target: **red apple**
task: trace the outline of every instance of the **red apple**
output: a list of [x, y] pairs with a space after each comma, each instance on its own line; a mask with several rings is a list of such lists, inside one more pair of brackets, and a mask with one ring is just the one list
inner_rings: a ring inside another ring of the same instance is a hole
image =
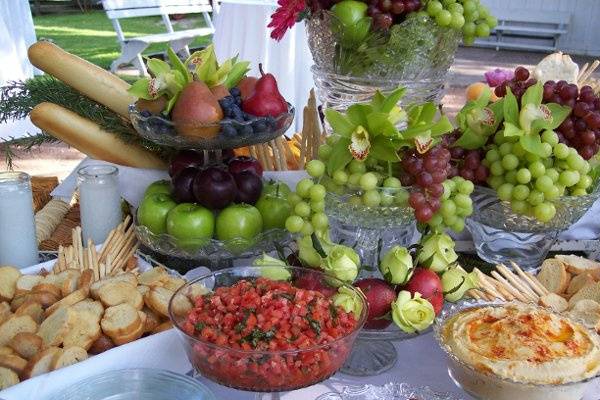
[[225, 208], [234, 201], [237, 193], [237, 189], [234, 178], [225, 168], [218, 166], [212, 166], [200, 171], [196, 176], [193, 183], [193, 193], [198, 203], [212, 210]]
[[182, 170], [189, 167], [201, 168], [204, 164], [204, 158], [203, 153], [193, 150], [183, 150], [176, 154], [172, 160], [169, 166], [169, 174], [172, 178]]
[[244, 156], [239, 156], [231, 159], [228, 164], [229, 172], [234, 175], [239, 173], [243, 171], [249, 170], [253, 172], [261, 178], [263, 174], [263, 168], [259, 161], [252, 157]]
[[429, 300], [433, 306], [437, 316], [442, 309], [444, 300], [443, 299], [443, 290], [441, 280], [437, 274], [433, 271], [425, 268], [416, 268], [410, 280], [402, 289], [409, 291], [413, 296], [415, 292], [421, 293], [422, 298]]
[[367, 300], [369, 311], [365, 328], [370, 329], [384, 329], [391, 324], [391, 320], [389, 319], [383, 317], [390, 312], [392, 303], [396, 300], [396, 293], [393, 286], [390, 285], [382, 279], [371, 278], [357, 281], [354, 285], [362, 290]]
[[237, 191], [236, 202], [254, 205], [258, 200], [260, 198], [263, 186], [262, 179], [256, 174], [250, 170], [245, 170], [233, 175], [238, 190]]
[[196, 201], [193, 191], [193, 182], [195, 177], [199, 171], [196, 167], [187, 167], [182, 170], [175, 175], [172, 179], [172, 191], [174, 199], [179, 203], [192, 203]]

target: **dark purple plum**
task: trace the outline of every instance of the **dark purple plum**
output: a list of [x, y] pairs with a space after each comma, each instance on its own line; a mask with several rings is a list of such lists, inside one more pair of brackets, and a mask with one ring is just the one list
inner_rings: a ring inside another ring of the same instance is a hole
[[196, 202], [193, 190], [193, 182], [195, 178], [199, 171], [199, 169], [194, 167], [187, 167], [182, 170], [175, 175], [172, 179], [172, 192], [175, 199], [178, 203], [187, 203]]
[[244, 170], [233, 175], [237, 188], [236, 202], [254, 205], [258, 200], [262, 192], [263, 185], [262, 180], [258, 175], [250, 170]]
[[232, 174], [237, 174], [243, 171], [249, 170], [255, 173], [257, 176], [262, 177], [263, 173], [263, 168], [259, 161], [252, 157], [243, 156], [239, 156], [234, 158], [230, 160], [228, 164], [229, 172]]
[[216, 166], [212, 166], [198, 172], [193, 182], [193, 192], [197, 202], [210, 209], [223, 209], [235, 200], [237, 193], [237, 189], [235, 181], [233, 177], [224, 167]]
[[182, 170], [186, 168], [191, 167], [201, 168], [204, 164], [204, 158], [203, 153], [197, 151], [191, 150], [183, 150], [178, 153], [172, 160], [169, 166], [169, 174], [172, 178], [176, 175]]

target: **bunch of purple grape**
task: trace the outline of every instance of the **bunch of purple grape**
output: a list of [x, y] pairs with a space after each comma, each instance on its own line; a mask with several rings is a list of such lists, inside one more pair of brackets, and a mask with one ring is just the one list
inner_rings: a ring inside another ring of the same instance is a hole
[[415, 12], [421, 10], [422, 6], [421, 0], [368, 0], [369, 5], [367, 13], [373, 20], [373, 25], [376, 29], [387, 30], [394, 24], [401, 23], [409, 13]]
[[441, 207], [441, 198], [444, 193], [444, 187], [442, 184], [448, 177], [450, 169], [450, 151], [441, 145], [437, 145], [422, 155], [413, 149], [405, 151], [401, 158], [402, 174], [401, 172], [400, 179], [403, 186], [414, 186], [414, 190], [410, 195], [409, 200], [409, 204], [415, 211], [415, 216], [418, 222], [427, 223]]
[[442, 140], [443, 145], [449, 149], [451, 156], [449, 178], [459, 176], [476, 184], [485, 185], [486, 181], [489, 176], [489, 168], [482, 163], [485, 155], [484, 151], [480, 149], [470, 150], [453, 145], [460, 136], [460, 131], [456, 130], [452, 133], [444, 136]]
[[530, 71], [526, 68], [521, 66], [516, 68], [514, 74], [514, 78], [503, 83], [495, 88], [495, 92], [496, 96], [500, 97], [504, 97], [507, 92], [507, 88], [510, 88], [511, 91], [515, 96], [520, 103], [521, 98], [527, 89], [531, 86], [535, 85], [538, 81], [534, 78], [530, 78]]
[[596, 155], [600, 149], [600, 99], [594, 92], [590, 86], [584, 86], [579, 90], [576, 84], [569, 84], [565, 81], [549, 81], [544, 84], [544, 95], [543, 100], [547, 103], [556, 103], [571, 107], [572, 111], [569, 117], [561, 124], [557, 130], [558, 137], [560, 142], [576, 149], [581, 156], [587, 161]]

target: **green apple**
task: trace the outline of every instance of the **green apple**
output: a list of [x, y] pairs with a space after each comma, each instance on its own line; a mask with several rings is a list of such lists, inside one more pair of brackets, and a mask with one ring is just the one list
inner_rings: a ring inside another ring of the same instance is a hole
[[285, 228], [285, 221], [291, 214], [292, 207], [286, 198], [280, 197], [273, 195], [262, 195], [255, 205], [261, 214], [263, 222], [263, 229], [265, 230], [278, 228], [282, 229]]
[[279, 181], [271, 180], [264, 185], [261, 195], [263, 196], [268, 195], [272, 195], [277, 197], [281, 197], [286, 199], [291, 192], [289, 186], [283, 182]]
[[169, 195], [171, 194], [172, 190], [171, 186], [171, 182], [168, 180], [158, 180], [149, 185], [146, 189], [144, 193], [144, 197], [146, 197], [152, 194], [159, 193], [163, 193]]
[[162, 193], [155, 193], [144, 197], [139, 206], [137, 212], [137, 216], [138, 224], [147, 227], [152, 233], [157, 234], [167, 233], [167, 215], [177, 204], [168, 194]]
[[215, 220], [213, 212], [206, 208], [198, 204], [192, 203], [182, 203], [173, 208], [168, 214], [166, 223], [167, 225], [167, 232], [172, 236], [176, 238], [178, 246], [185, 250], [192, 251], [204, 245], [207, 241], [213, 237], [215, 225]]
[[246, 204], [234, 204], [223, 209], [217, 217], [216, 222], [216, 236], [218, 240], [227, 241], [233, 239], [241, 239], [250, 240], [257, 236], [263, 229], [263, 222], [261, 214], [256, 207]]

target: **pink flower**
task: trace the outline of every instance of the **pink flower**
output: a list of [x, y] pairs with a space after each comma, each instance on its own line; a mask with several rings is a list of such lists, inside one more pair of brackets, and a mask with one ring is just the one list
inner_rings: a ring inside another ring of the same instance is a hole
[[495, 70], [486, 72], [484, 75], [487, 82], [490, 87], [495, 87], [499, 86], [506, 81], [513, 79], [515, 73], [511, 70], [505, 70], [496, 68]]
[[277, 9], [271, 16], [271, 21], [268, 25], [269, 28], [272, 28], [271, 37], [279, 42], [282, 39], [288, 29], [294, 26], [296, 22], [301, 21], [306, 10], [306, 4], [305, 0], [278, 0], [279, 7]]

